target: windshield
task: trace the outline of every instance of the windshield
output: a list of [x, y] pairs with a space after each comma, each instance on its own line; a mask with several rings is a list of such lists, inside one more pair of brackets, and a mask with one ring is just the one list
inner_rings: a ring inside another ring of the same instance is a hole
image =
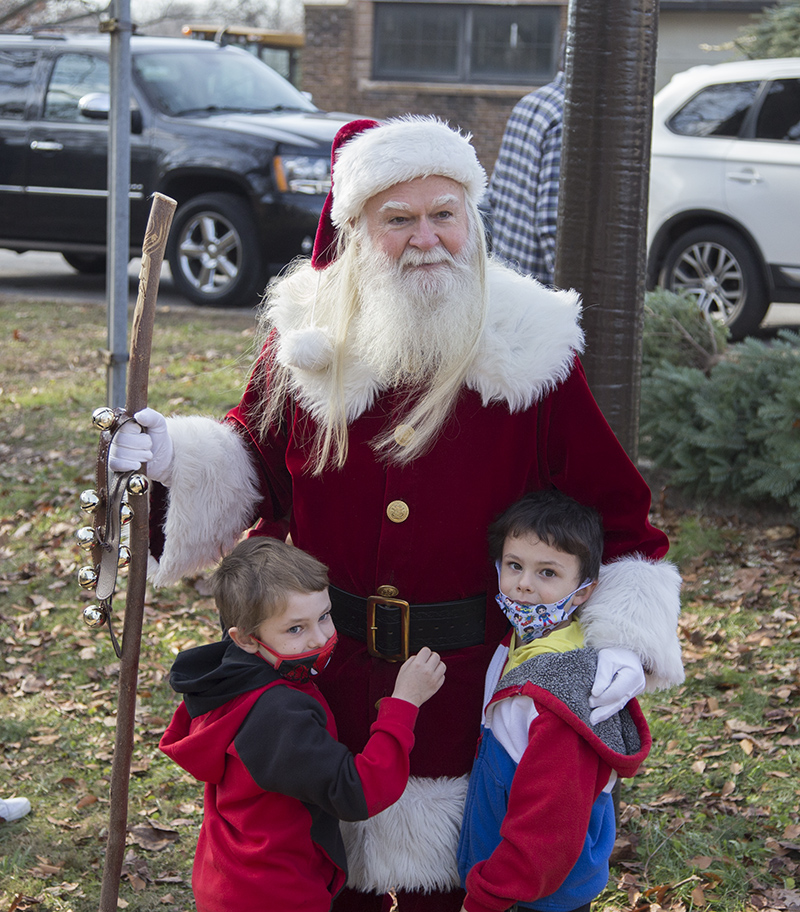
[[196, 51], [188, 41], [186, 52], [136, 54], [133, 64], [152, 103], [164, 113], [175, 116], [223, 111], [262, 112], [285, 110], [314, 112], [318, 109], [286, 80], [265, 64], [246, 52], [230, 48], [217, 48], [213, 51]]

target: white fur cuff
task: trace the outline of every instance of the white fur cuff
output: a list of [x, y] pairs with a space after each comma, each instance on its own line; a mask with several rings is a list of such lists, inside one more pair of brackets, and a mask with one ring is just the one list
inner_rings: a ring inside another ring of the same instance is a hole
[[209, 418], [199, 417], [167, 418], [169, 433], [174, 445], [174, 457], [169, 495], [169, 508], [165, 524], [166, 542], [164, 551], [152, 576], [152, 582], [158, 586], [177, 582], [182, 578], [205, 569], [214, 564], [235, 545], [242, 533], [251, 523], [260, 497], [255, 470], [245, 443], [231, 427]]
[[340, 824], [347, 852], [349, 872], [348, 887], [365, 892], [385, 893], [391, 890], [448, 891], [460, 886], [457, 868], [457, 848], [467, 789], [468, 777], [428, 779], [412, 777], [398, 802], [366, 821]]
[[612, 646], [626, 647], [636, 653], [645, 666], [649, 692], [682, 683], [684, 676], [677, 626], [680, 610], [680, 574], [674, 565], [666, 561], [650, 561], [641, 556], [630, 556], [601, 567], [598, 586], [582, 608], [580, 617], [587, 644], [597, 649]]

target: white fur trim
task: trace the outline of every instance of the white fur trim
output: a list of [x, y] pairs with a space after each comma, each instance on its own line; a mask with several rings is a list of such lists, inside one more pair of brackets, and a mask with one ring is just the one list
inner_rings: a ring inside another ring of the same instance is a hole
[[207, 568], [216, 562], [236, 544], [242, 532], [252, 521], [260, 497], [255, 469], [244, 442], [232, 428], [209, 418], [197, 417], [167, 418], [169, 433], [174, 445], [174, 455], [172, 479], [169, 489], [169, 508], [165, 524], [166, 540], [165, 550], [152, 577], [155, 586], [167, 585]]
[[304, 329], [296, 329], [290, 330], [280, 336], [277, 356], [280, 363], [290, 365], [305, 371], [320, 371], [328, 367], [332, 363], [333, 347], [328, 330], [324, 327], [310, 326]]
[[410, 115], [391, 120], [356, 135], [339, 150], [333, 169], [333, 201], [331, 215], [333, 224], [339, 227], [360, 214], [365, 203], [373, 196], [399, 183], [433, 175], [451, 178], [464, 186], [466, 194], [477, 206], [484, 194], [487, 178], [470, 141], [471, 136], [463, 135], [435, 117]]
[[[581, 304], [577, 292], [551, 289], [498, 263], [490, 261], [487, 268], [488, 314], [479, 349], [466, 377], [466, 385], [479, 393], [484, 403], [505, 401], [512, 412], [523, 410], [552, 391], [571, 371], [575, 353], [583, 351], [584, 337], [580, 325]], [[298, 272], [276, 289], [271, 314], [280, 339], [277, 356], [280, 363], [291, 369], [293, 390], [302, 406], [317, 420], [327, 420], [330, 397], [331, 374], [321, 366], [317, 370], [294, 362], [294, 342], [282, 342], [316, 330], [326, 336], [324, 328], [314, 326], [313, 301], [319, 275], [309, 268], [307, 272]], [[352, 356], [346, 361], [344, 369], [344, 393], [348, 421], [353, 421], [371, 407], [380, 391], [374, 372]]]
[[601, 567], [598, 585], [581, 610], [580, 618], [587, 644], [597, 649], [612, 646], [626, 647], [636, 653], [647, 669], [647, 690], [652, 691], [678, 685], [685, 679], [677, 628], [680, 611], [680, 574], [674, 565], [666, 561], [651, 561], [637, 554], [609, 563]]
[[363, 892], [385, 893], [390, 890], [448, 891], [460, 886], [457, 868], [457, 848], [467, 790], [468, 777], [426, 779], [412, 777], [399, 801], [374, 817], [362, 822], [340, 824], [347, 852], [349, 872], [348, 886]]
[[579, 324], [581, 309], [579, 294], [574, 290], [564, 291], [547, 288], [531, 277], [524, 276], [491, 260], [486, 271], [490, 306], [479, 350], [467, 377], [467, 385], [480, 393], [484, 404], [499, 400], [505, 400], [512, 412], [524, 410], [546, 395], [567, 378], [572, 368], [574, 353], [583, 351], [584, 337]]

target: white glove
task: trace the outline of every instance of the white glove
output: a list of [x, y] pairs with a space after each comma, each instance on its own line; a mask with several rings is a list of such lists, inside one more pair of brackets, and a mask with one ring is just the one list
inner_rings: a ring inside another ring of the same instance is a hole
[[150, 479], [169, 485], [172, 473], [173, 447], [164, 416], [149, 407], [134, 414], [135, 421], [127, 421], [114, 436], [109, 452], [109, 467], [116, 472], [137, 471], [142, 463], [147, 463], [147, 474]]
[[589, 704], [594, 710], [590, 715], [590, 723], [594, 725], [607, 719], [624, 708], [628, 701], [639, 694], [645, 689], [646, 681], [642, 663], [637, 655], [631, 650], [620, 647], [607, 647], [599, 650], [596, 675]]

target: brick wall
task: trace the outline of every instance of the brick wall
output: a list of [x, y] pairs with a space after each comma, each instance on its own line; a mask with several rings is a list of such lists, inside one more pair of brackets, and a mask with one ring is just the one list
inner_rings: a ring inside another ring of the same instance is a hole
[[314, 103], [323, 110], [359, 112], [359, 108], [355, 101], [351, 102], [354, 87], [352, 79], [353, 9], [350, 4], [321, 4], [307, 7], [305, 11], [305, 46], [302, 51], [302, 89], [311, 93]]
[[473, 141], [480, 161], [490, 174], [495, 161], [507, 119], [515, 103], [535, 86], [458, 85], [438, 86], [434, 84], [372, 81], [372, 35], [373, 5], [371, 0], [348, 0], [343, 3], [306, 3], [305, 8], [306, 43], [302, 57], [303, 90], [311, 92], [315, 104], [326, 110], [348, 111], [354, 114], [379, 119], [410, 113], [432, 114], [473, 135]]

